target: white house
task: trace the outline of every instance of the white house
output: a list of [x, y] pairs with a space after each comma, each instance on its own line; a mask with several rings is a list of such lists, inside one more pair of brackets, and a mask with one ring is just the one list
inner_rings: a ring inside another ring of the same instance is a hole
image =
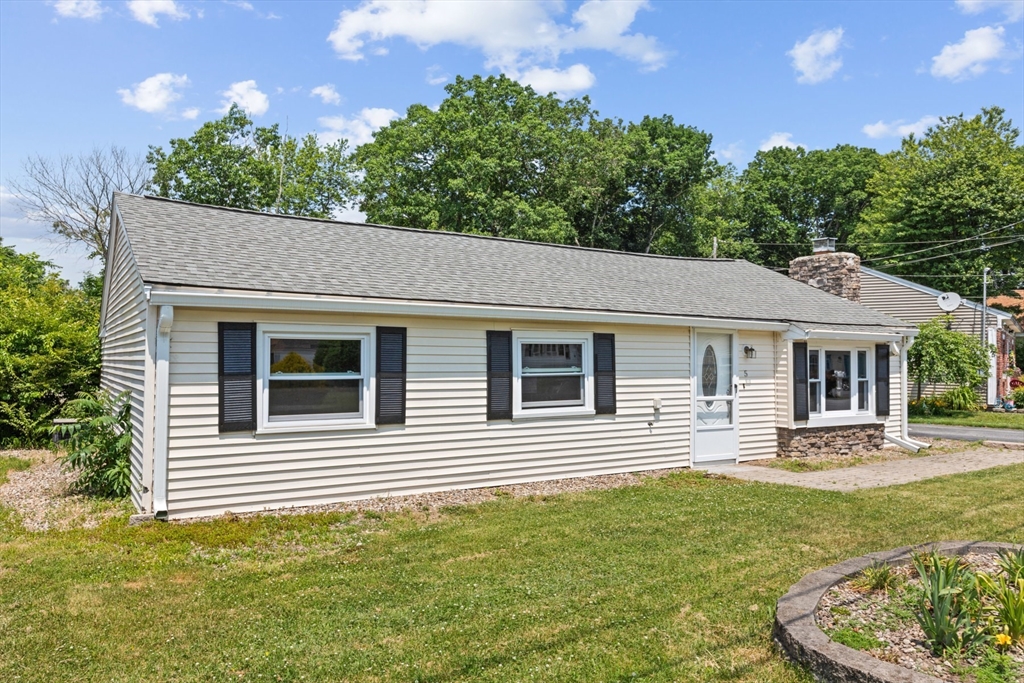
[[104, 388], [132, 392], [132, 499], [140, 511], [175, 518], [588, 475], [734, 462], [804, 453], [811, 447], [844, 451], [906, 442], [904, 356], [916, 329], [911, 325], [741, 260], [660, 257], [447, 233], [289, 217], [117, 194], [113, 207], [101, 325]]

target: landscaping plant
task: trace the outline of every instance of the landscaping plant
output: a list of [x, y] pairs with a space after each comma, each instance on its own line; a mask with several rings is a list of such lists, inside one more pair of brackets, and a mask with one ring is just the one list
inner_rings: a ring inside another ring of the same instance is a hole
[[901, 583], [901, 577], [894, 571], [892, 566], [884, 562], [880, 562], [876, 560], [868, 567], [864, 569], [856, 581], [856, 585], [861, 588], [874, 591], [883, 591], [887, 592]]
[[985, 627], [972, 613], [978, 605], [977, 581], [969, 566], [957, 557], [946, 558], [933, 551], [929, 554], [913, 554], [912, 560], [921, 580], [924, 590], [916, 617], [934, 654], [939, 655], [970, 652], [990, 639]]
[[1016, 549], [1005, 549], [999, 551], [999, 557], [996, 561], [1001, 570], [1007, 575], [1008, 579], [1011, 583], [1015, 583], [1020, 579], [1024, 578], [1024, 547]]
[[83, 392], [69, 403], [63, 415], [77, 419], [76, 423], [60, 425], [54, 428], [55, 433], [67, 439], [69, 447], [67, 455], [63, 459], [65, 468], [79, 473], [73, 488], [80, 492], [102, 497], [121, 498], [127, 496], [130, 490], [130, 456], [132, 435], [131, 414], [131, 393], [126, 391], [114, 397], [100, 390], [92, 394]]
[[942, 402], [946, 408], [956, 411], [975, 411], [979, 409], [979, 398], [973, 387], [967, 386], [963, 386], [949, 391], [942, 395]]
[[1024, 578], [1019, 578], [1015, 581], [1008, 581], [1006, 577], [1001, 576], [994, 578], [982, 573], [978, 577], [985, 594], [994, 600], [989, 608], [996, 618], [997, 629], [999, 633], [1004, 633], [1014, 642], [1024, 644]]

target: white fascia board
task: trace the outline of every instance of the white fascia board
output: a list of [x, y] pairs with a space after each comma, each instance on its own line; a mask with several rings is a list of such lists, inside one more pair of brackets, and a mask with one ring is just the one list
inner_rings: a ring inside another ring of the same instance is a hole
[[876, 332], [824, 330], [809, 327], [805, 328], [797, 325], [791, 325], [788, 330], [784, 333], [783, 338], [789, 340], [839, 340], [862, 341], [899, 341], [904, 337], [915, 337], [918, 333], [917, 328], [892, 328], [888, 330]]
[[[869, 268], [861, 266], [861, 270], [871, 275], [895, 284], [937, 297], [944, 293], [939, 290], [923, 285], [889, 274]], [[1012, 319], [1013, 316], [1001, 310], [995, 309], [990, 306], [984, 307], [979, 303], [963, 298], [961, 303], [970, 308], [980, 311], [984, 308], [988, 314], [1001, 319]]]
[[508, 307], [468, 304], [361, 298], [222, 290], [215, 291], [162, 287], [153, 284], [149, 302], [154, 305], [172, 305], [184, 307], [354, 313], [389, 315], [570, 322], [673, 326], [694, 326], [719, 329], [742, 330], [786, 331], [790, 327], [789, 323], [738, 319], [708, 318], [634, 313], [517, 307]]

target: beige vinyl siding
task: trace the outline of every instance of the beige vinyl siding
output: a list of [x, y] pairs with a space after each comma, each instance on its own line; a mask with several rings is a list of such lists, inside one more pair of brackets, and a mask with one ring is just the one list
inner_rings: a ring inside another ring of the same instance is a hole
[[[775, 332], [738, 331], [738, 383], [739, 461], [776, 457], [777, 451], [777, 432]], [[743, 351], [745, 345], [755, 348], [756, 358], [746, 358]]]
[[[938, 307], [935, 295], [889, 281], [861, 270], [861, 303], [880, 312], [888, 314], [913, 324], [919, 325], [946, 313]], [[982, 320], [982, 314], [980, 310], [962, 304], [952, 313], [954, 320], [953, 329], [971, 335], [980, 336]], [[955, 388], [955, 385], [940, 384], [922, 385], [920, 394], [924, 396], [938, 395]], [[911, 398], [916, 398], [918, 394], [918, 387], [908, 380], [908, 391]], [[995, 320], [990, 316], [988, 323], [991, 326]]]
[[[217, 433], [217, 321], [252, 321], [252, 313], [177, 308], [171, 335], [169, 471], [169, 509], [173, 518], [392, 495], [681, 466], [689, 463], [689, 329], [681, 328], [523, 324], [515, 329], [553, 329], [616, 333], [618, 414], [611, 416], [571, 417], [489, 422], [486, 418], [486, 329], [509, 329], [509, 322], [310, 314], [261, 314], [260, 322], [405, 326], [408, 330], [407, 424], [364, 430], [263, 435]], [[655, 397], [663, 401], [657, 418], [652, 407]]]
[[131, 496], [136, 507], [141, 510], [147, 505], [144, 494], [146, 437], [147, 309], [143, 283], [137, 269], [125, 232], [116, 220], [111, 234], [112, 248], [108, 257], [107, 282], [104, 303], [104, 333], [101, 343], [102, 370], [100, 384], [103, 389], [115, 395], [127, 390], [131, 392], [132, 443], [131, 454]]
[[792, 387], [791, 366], [792, 342], [782, 338], [780, 334], [775, 333], [776, 360], [775, 377], [776, 429], [792, 429]]
[[889, 385], [890, 407], [890, 413], [885, 420], [885, 431], [889, 436], [902, 437], [902, 417], [901, 376], [901, 359], [899, 355], [894, 356], [890, 355], [890, 381]]

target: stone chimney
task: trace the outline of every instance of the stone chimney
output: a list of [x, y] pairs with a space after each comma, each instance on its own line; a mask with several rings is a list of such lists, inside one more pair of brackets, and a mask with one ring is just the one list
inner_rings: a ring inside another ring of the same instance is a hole
[[858, 303], [860, 302], [860, 258], [854, 254], [835, 251], [836, 238], [820, 238], [812, 240], [814, 254], [793, 259], [789, 265], [789, 276], [811, 286]]

